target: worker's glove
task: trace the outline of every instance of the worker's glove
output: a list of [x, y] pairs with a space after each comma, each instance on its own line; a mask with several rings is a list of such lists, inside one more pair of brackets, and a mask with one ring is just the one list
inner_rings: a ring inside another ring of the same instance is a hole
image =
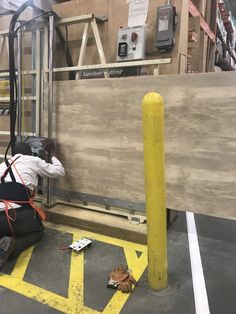
[[44, 149], [47, 151], [48, 151], [49, 154], [55, 154], [55, 143], [52, 139], [46, 138], [45, 140], [44, 138], [43, 145]]
[[137, 282], [131, 274], [131, 270], [128, 269], [128, 268], [121, 265], [116, 267], [115, 267], [110, 274], [110, 279], [108, 284], [107, 287], [120, 290], [121, 291], [125, 293], [131, 292], [132, 290], [132, 284], [137, 285]]

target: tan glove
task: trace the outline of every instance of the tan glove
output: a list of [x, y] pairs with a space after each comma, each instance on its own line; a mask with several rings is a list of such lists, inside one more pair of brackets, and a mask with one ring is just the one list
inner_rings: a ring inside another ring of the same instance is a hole
[[135, 285], [135, 287], [138, 283], [137, 282], [132, 275], [129, 275], [129, 277], [123, 281], [118, 285], [117, 289], [123, 292], [124, 293], [128, 293], [132, 291], [132, 285]]
[[45, 140], [44, 138], [43, 145], [44, 149], [51, 155], [55, 155], [56, 147], [55, 143], [52, 139], [46, 138]]
[[109, 282], [107, 286], [109, 288], [117, 289], [125, 293], [131, 292], [132, 290], [132, 284], [137, 285], [137, 282], [131, 274], [131, 271], [127, 269], [129, 268], [122, 266], [124, 265], [120, 265], [116, 267], [115, 267], [110, 274], [110, 278]]

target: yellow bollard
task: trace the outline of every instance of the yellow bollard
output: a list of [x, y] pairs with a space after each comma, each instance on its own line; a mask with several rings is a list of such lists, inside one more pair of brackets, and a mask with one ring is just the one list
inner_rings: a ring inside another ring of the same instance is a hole
[[166, 218], [165, 173], [164, 140], [164, 105], [163, 98], [158, 94], [153, 92], [148, 94], [143, 98], [142, 107], [143, 120], [144, 140], [144, 164], [145, 174], [146, 196], [147, 226], [148, 256], [148, 280], [151, 288], [157, 290], [163, 290], [168, 286], [167, 273], [167, 233]]

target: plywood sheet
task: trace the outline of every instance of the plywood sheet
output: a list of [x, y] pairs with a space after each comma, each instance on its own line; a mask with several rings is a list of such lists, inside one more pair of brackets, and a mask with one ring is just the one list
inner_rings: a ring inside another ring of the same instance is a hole
[[236, 92], [235, 88], [236, 80], [236, 75], [231, 73], [220, 74], [200, 74], [152, 77], [144, 77], [102, 80], [56, 82], [55, 87], [56, 125], [59, 144], [60, 157], [66, 169], [67, 176], [58, 183], [58, 188], [64, 190], [84, 193], [139, 203], [145, 203], [144, 184], [142, 130], [141, 102], [144, 95], [151, 91], [159, 92], [165, 99], [166, 176], [167, 184], [167, 206], [174, 209], [187, 210], [217, 215], [221, 215], [223, 210], [225, 215], [236, 217], [235, 203], [236, 199], [236, 167], [235, 163], [236, 153], [236, 117], [235, 104]]
[[[108, 18], [108, 22], [98, 24], [98, 27], [107, 62], [116, 62], [117, 46], [117, 36], [119, 28], [128, 26], [128, 4], [127, 0], [89, 0], [74, 0], [68, 3], [55, 4], [53, 8], [61, 17], [68, 17], [90, 13], [94, 13], [97, 16], [105, 16]], [[158, 4], [156, 0], [149, 0], [149, 9], [147, 19], [147, 30], [146, 45], [147, 59], [172, 57], [172, 64], [168, 65], [162, 65], [160, 68], [161, 74], [179, 73], [179, 61], [180, 55], [187, 56], [187, 43], [188, 21], [188, 4], [187, 0], [176, 0], [175, 4], [177, 8], [179, 18], [179, 22], [176, 27], [175, 38], [176, 43], [174, 48], [171, 52], [158, 54], [157, 49], [155, 47], [156, 30], [157, 8], [166, 4], [166, 0], [158, 0]], [[68, 27], [69, 33], [68, 40], [72, 55], [74, 64], [78, 63], [79, 50], [81, 45], [82, 33], [83, 29], [82, 25], [77, 24]], [[90, 34], [88, 44], [88, 52], [86, 55], [85, 64], [92, 64], [99, 63], [99, 60], [96, 46], [91, 32]], [[63, 50], [57, 50], [57, 66], [61, 66], [63, 53]]]
[[[54, 4], [53, 9], [59, 16], [63, 18], [93, 13], [97, 16], [106, 16], [109, 20], [105, 23], [99, 23], [98, 27], [107, 62], [115, 62], [117, 51], [117, 35], [120, 27], [127, 27], [128, 23], [128, 5], [127, 0], [75, 0], [69, 2]], [[159, 54], [155, 47], [156, 29], [157, 8], [166, 4], [166, 0], [151, 0], [149, 2], [149, 9], [147, 19], [147, 32], [146, 45], [147, 59], [172, 57], [172, 64], [164, 65], [160, 65], [160, 74], [166, 74], [179, 73], [179, 70], [185, 67], [185, 61], [180, 65], [181, 59], [187, 55], [188, 8], [188, 4], [187, 0], [176, 0], [175, 3], [178, 13], [179, 22], [176, 27], [175, 38], [176, 45], [171, 52]], [[64, 36], [67, 41], [72, 55], [73, 65], [78, 65], [79, 55], [82, 39], [84, 24], [80, 23], [81, 24], [71, 25], [66, 28], [62, 27], [61, 29]], [[100, 63], [97, 49], [92, 31], [90, 31], [89, 35], [87, 51], [85, 58], [85, 64], [93, 64]], [[54, 37], [57, 38], [57, 45], [55, 50], [54, 63], [55, 67], [62, 67], [66, 65], [65, 50], [59, 42], [57, 36]], [[25, 43], [24, 52], [25, 56], [24, 63], [24, 69], [31, 69], [31, 38], [25, 34], [24, 43]], [[0, 69], [8, 70], [8, 61], [6, 45], [4, 45], [3, 54], [0, 59]], [[4, 30], [9, 28], [11, 16], [0, 17], [0, 29]], [[59, 79], [65, 79], [68, 75], [65, 73], [55, 75]]]

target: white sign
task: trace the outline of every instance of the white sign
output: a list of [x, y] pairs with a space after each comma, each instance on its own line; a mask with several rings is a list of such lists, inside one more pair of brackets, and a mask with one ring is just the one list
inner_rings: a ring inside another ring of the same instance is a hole
[[161, 18], [163, 19], [159, 19], [159, 32], [163, 31], [167, 31], [168, 29], [169, 23], [168, 16], [165, 17]]
[[70, 248], [76, 251], [80, 251], [85, 248], [89, 246], [92, 242], [90, 239], [85, 238], [81, 238], [81, 239], [71, 244], [69, 247]]
[[148, 12], [149, 4], [149, 0], [128, 0], [129, 6], [128, 26], [129, 27], [137, 26], [141, 26], [145, 24], [146, 22]]

